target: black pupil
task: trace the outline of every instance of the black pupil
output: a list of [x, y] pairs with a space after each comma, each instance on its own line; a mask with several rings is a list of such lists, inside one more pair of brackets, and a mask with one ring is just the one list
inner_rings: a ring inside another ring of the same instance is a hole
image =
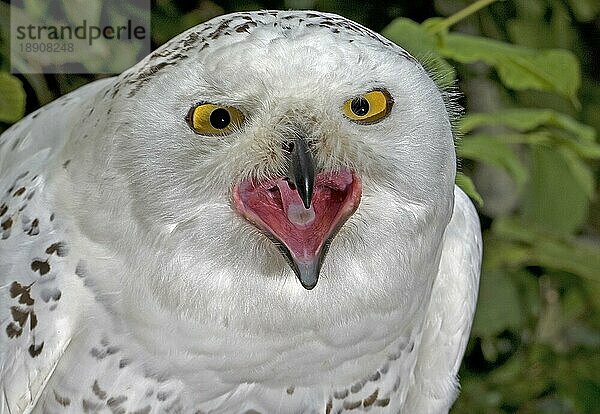
[[357, 97], [352, 100], [351, 105], [351, 109], [354, 114], [358, 116], [362, 116], [366, 115], [369, 111], [369, 102], [363, 97]]
[[222, 108], [218, 108], [213, 110], [210, 116], [210, 122], [212, 126], [216, 129], [223, 129], [227, 127], [231, 122], [231, 118], [229, 113], [226, 109]]

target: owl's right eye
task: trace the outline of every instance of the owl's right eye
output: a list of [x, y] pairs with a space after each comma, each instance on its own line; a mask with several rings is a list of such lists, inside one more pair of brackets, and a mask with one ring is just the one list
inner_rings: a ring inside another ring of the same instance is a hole
[[387, 90], [377, 89], [363, 95], [355, 97], [346, 101], [343, 106], [343, 112], [346, 117], [354, 122], [361, 124], [372, 124], [381, 120], [390, 113], [393, 103], [393, 99]]
[[191, 108], [186, 117], [186, 121], [193, 131], [201, 135], [227, 135], [231, 133], [236, 129], [240, 127], [244, 120], [244, 115], [236, 108], [207, 103], [201, 103]]

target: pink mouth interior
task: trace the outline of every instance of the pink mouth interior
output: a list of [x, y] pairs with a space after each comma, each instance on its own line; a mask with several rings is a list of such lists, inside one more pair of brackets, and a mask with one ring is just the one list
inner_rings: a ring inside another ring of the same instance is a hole
[[278, 178], [256, 183], [249, 181], [244, 181], [234, 187], [233, 196], [235, 208], [244, 217], [264, 232], [276, 238], [285, 245], [297, 263], [315, 263], [325, 244], [354, 212], [358, 206], [361, 194], [361, 184], [359, 178], [347, 170], [338, 172], [329, 172], [319, 173], [315, 179], [311, 208], [306, 209], [294, 185], [283, 178]]

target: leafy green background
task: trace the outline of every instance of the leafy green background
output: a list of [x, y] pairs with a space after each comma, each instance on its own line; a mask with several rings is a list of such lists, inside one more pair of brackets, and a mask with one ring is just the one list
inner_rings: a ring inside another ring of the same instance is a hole
[[[600, 413], [600, 316], [600, 205], [598, 188], [600, 149], [596, 132], [600, 129], [600, 1], [592, 0], [453, 1], [449, 0], [370, 2], [326, 0], [245, 1], [159, 0], [152, 2], [152, 40], [155, 47], [185, 29], [217, 15], [233, 11], [272, 8], [308, 8], [341, 14], [384, 34], [417, 56], [435, 75], [440, 87], [458, 87], [463, 94], [459, 100], [466, 114], [457, 124], [457, 151], [462, 160], [457, 182], [469, 193], [478, 206], [484, 234], [484, 259], [478, 308], [471, 337], [461, 371], [462, 391], [452, 413]], [[89, 75], [9, 75], [8, 4], [0, 1], [0, 131], [38, 107], [98, 77]]]

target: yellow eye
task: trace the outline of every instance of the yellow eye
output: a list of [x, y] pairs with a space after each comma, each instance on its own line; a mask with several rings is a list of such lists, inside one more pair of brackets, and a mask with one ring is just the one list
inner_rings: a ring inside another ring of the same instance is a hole
[[191, 128], [197, 133], [203, 135], [226, 135], [230, 133], [236, 128], [240, 126], [244, 120], [243, 114], [236, 108], [206, 103], [193, 106], [187, 115], [186, 120]]
[[374, 90], [363, 95], [355, 97], [346, 101], [343, 106], [344, 115], [353, 121], [363, 124], [369, 124], [374, 123], [384, 118], [391, 110], [393, 104], [393, 100], [390, 94], [384, 90]]

